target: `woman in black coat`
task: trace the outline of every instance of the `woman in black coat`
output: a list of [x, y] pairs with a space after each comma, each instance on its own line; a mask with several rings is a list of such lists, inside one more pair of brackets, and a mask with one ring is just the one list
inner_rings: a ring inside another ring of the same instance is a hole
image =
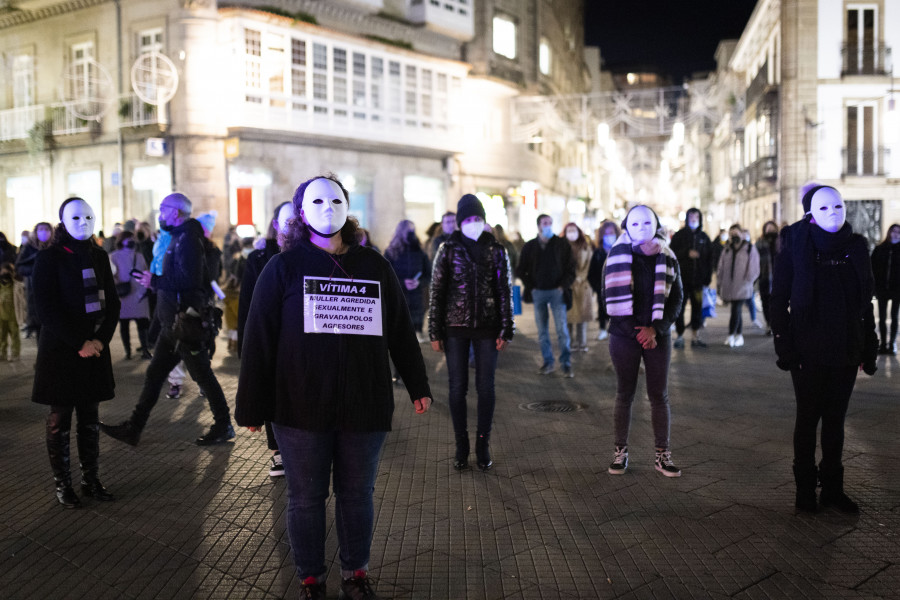
[[93, 243], [94, 215], [89, 205], [81, 198], [68, 198], [59, 208], [60, 221], [50, 247], [37, 255], [33, 275], [36, 314], [42, 323], [32, 397], [33, 402], [50, 406], [46, 427], [47, 448], [56, 485], [56, 499], [66, 508], [77, 508], [81, 503], [71, 486], [70, 463], [70, 433], [73, 411], [77, 416], [76, 436], [82, 473], [81, 488], [84, 494], [102, 501], [111, 501], [113, 497], [100, 482], [98, 472], [99, 446], [98, 402], [113, 398], [115, 385], [108, 345], [118, 324], [120, 305], [107, 254]]
[[[875, 282], [875, 295], [878, 301], [880, 342], [879, 353], [891, 355], [896, 355], [896, 339], [898, 331], [898, 313], [900, 313], [900, 225], [892, 224], [884, 241], [874, 248], [871, 259]], [[891, 303], [890, 313], [891, 319], [890, 338], [887, 334], [887, 324], [888, 302]]]
[[431, 264], [416, 235], [414, 222], [407, 220], [399, 222], [395, 234], [385, 251], [384, 255], [389, 261], [402, 285], [414, 328], [417, 334], [421, 334], [423, 329], [425, 313], [425, 301], [424, 290], [428, 289], [431, 276]]
[[[797, 407], [794, 435], [794, 473], [796, 485], [795, 508], [812, 513], [817, 510], [816, 487], [818, 478], [822, 487], [820, 503], [850, 514], [859, 512], [859, 506], [844, 493], [842, 457], [844, 438], [844, 421], [857, 374], [860, 369], [871, 375], [876, 371], [877, 343], [871, 299], [874, 285], [866, 241], [846, 223], [843, 201], [837, 190], [829, 186], [813, 186], [804, 195], [802, 201], [806, 214], [802, 220], [782, 230], [778, 253], [775, 260], [771, 305], [772, 326], [778, 367], [791, 372]], [[821, 419], [821, 462], [816, 466], [816, 434]]]

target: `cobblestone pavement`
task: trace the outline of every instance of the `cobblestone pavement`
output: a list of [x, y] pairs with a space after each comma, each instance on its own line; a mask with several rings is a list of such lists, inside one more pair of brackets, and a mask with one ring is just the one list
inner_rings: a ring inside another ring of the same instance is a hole
[[[670, 382], [673, 457], [685, 474], [670, 480], [653, 470], [652, 434], [643, 383], [635, 404], [628, 474], [614, 478], [605, 472], [613, 451], [611, 420], [615, 386], [606, 345], [592, 324], [590, 351], [574, 356], [575, 379], [536, 375], [540, 362], [531, 310], [526, 306], [517, 339], [501, 357], [497, 377], [498, 399], [492, 443], [494, 470], [454, 472], [452, 430], [446, 403], [446, 369], [441, 356], [423, 345], [437, 403], [427, 415], [418, 416], [401, 393], [376, 484], [376, 513], [371, 574], [381, 597], [398, 599], [777, 598], [900, 598], [900, 425], [898, 419], [900, 365], [895, 357], [879, 358], [878, 374], [859, 378], [847, 418], [845, 456], [847, 489], [861, 504], [862, 514], [855, 518], [828, 511], [812, 516], [794, 514], [791, 466], [793, 399], [789, 375], [775, 369], [771, 340], [758, 329], [748, 329], [744, 348], [722, 346], [727, 309], [704, 330], [709, 348], [674, 350]], [[297, 598], [299, 590], [285, 532], [285, 481], [269, 479], [265, 435], [241, 430], [234, 445], [201, 448], [192, 443], [212, 422], [205, 400], [190, 381], [181, 400], [160, 399], [137, 449], [103, 437], [100, 448], [103, 480], [118, 501], [104, 504], [87, 499], [80, 510], [63, 510], [56, 502], [43, 436], [44, 407], [30, 403], [35, 345], [25, 340], [23, 361], [0, 364], [0, 589], [2, 599]], [[125, 361], [118, 337], [113, 344], [118, 397], [101, 406], [101, 418], [114, 423], [131, 413], [147, 362]], [[239, 365], [220, 339], [215, 365], [227, 397], [233, 402]], [[331, 526], [328, 543], [330, 599], [336, 597], [339, 581], [335, 531]], [[576, 402], [584, 408], [571, 412], [538, 412], [528, 405], [558, 408], [554, 401]]]

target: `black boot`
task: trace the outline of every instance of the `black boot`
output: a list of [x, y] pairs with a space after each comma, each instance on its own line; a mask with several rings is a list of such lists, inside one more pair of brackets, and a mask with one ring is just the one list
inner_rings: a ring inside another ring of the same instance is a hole
[[468, 468], [468, 458], [470, 451], [470, 445], [467, 431], [455, 434], [456, 450], [455, 457], [453, 465], [456, 470], [463, 470]]
[[795, 508], [800, 511], [816, 513], [818, 509], [816, 494], [817, 472], [815, 465], [802, 467], [794, 465], [793, 469], [796, 485]]
[[486, 471], [492, 468], [493, 464], [490, 454], [489, 447], [489, 443], [490, 433], [481, 433], [477, 433], [475, 450], [476, 454], [478, 468], [483, 471]]
[[78, 449], [82, 472], [81, 489], [83, 494], [101, 501], [113, 501], [115, 497], [105, 489], [98, 477], [99, 467], [99, 425], [95, 423], [87, 425], [79, 423], [76, 432]]
[[823, 507], [833, 507], [842, 512], [848, 514], [859, 514], [859, 505], [855, 502], [844, 493], [843, 482], [844, 467], [840, 466], [823, 468], [820, 464], [819, 471], [819, 475], [822, 486], [822, 491], [820, 496], [820, 500]]
[[140, 440], [142, 427], [138, 426], [130, 419], [116, 425], [111, 425], [100, 422], [99, 429], [103, 431], [106, 435], [130, 445], [137, 446]]
[[66, 508], [78, 508], [81, 503], [71, 486], [70, 465], [70, 433], [68, 429], [63, 430], [61, 426], [62, 414], [51, 412], [47, 420], [46, 435], [47, 447], [56, 487], [56, 499]]

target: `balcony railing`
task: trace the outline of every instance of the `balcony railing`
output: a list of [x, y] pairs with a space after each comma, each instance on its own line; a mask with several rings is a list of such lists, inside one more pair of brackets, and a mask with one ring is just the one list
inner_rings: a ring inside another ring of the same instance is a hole
[[137, 127], [156, 124], [159, 122], [156, 106], [147, 104], [140, 99], [137, 95], [132, 93], [120, 96], [118, 108], [119, 123], [120, 127]]
[[855, 75], [884, 75], [891, 73], [892, 61], [891, 48], [883, 45], [870, 47], [865, 47], [854, 44], [844, 44], [841, 48], [842, 67], [840, 76]]
[[65, 135], [70, 135], [90, 132], [94, 128], [99, 127], [97, 121], [89, 121], [76, 116], [70, 108], [76, 103], [71, 101], [51, 104], [48, 112], [48, 116], [51, 121], [52, 127], [52, 132], [54, 136]]
[[890, 153], [890, 149], [883, 147], [878, 147], [877, 149], [871, 150], [865, 150], [857, 148], [842, 148], [842, 155], [843, 161], [842, 177], [851, 176], [883, 176], [890, 171], [889, 165]]
[[44, 105], [34, 105], [30, 106], [17, 108], [0, 111], [0, 141], [7, 141], [28, 138], [29, 132], [36, 123], [44, 118], [45, 110]]
[[771, 155], [760, 158], [750, 165], [747, 170], [748, 174], [748, 183], [750, 187], [755, 187], [764, 182], [774, 182], [777, 177], [777, 156]]

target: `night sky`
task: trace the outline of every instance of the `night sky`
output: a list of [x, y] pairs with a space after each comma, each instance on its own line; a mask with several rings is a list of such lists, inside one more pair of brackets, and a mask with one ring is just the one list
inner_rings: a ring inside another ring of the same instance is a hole
[[671, 76], [676, 84], [694, 72], [713, 70], [715, 66], [715, 50], [720, 40], [740, 38], [757, 0], [585, 0], [585, 45], [600, 46], [606, 69], [616, 71], [644, 66]]

